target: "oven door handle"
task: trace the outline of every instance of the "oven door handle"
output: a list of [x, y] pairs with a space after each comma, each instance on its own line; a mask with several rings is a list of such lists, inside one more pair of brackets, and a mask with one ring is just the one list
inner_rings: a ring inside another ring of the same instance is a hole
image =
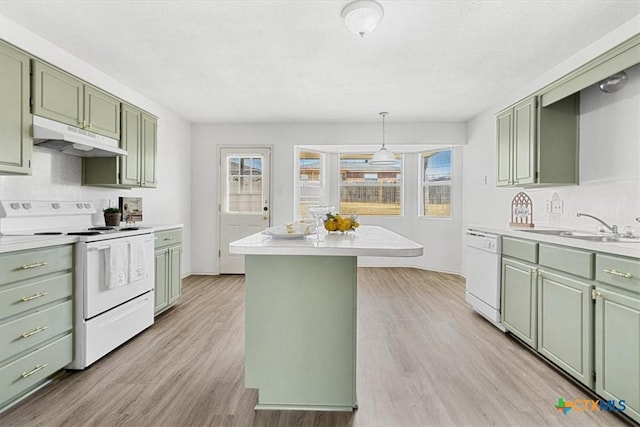
[[109, 249], [111, 247], [108, 245], [104, 245], [106, 246], [100, 246], [90, 247], [86, 250], [91, 251], [97, 251]]

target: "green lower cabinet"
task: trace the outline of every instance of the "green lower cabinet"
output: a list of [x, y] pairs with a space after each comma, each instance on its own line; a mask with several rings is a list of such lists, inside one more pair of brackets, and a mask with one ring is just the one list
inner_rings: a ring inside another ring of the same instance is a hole
[[167, 268], [166, 255], [167, 251], [165, 249], [155, 250], [155, 293], [154, 297], [155, 299], [155, 312], [156, 314], [162, 311], [168, 306], [167, 283], [167, 273], [166, 275]]
[[177, 301], [181, 295], [182, 291], [181, 280], [181, 270], [182, 246], [168, 248], [168, 256], [169, 264], [167, 291], [168, 289], [168, 304], [171, 305]]
[[509, 331], [533, 348], [537, 348], [537, 316], [536, 267], [537, 266], [503, 257], [502, 264], [502, 323]]
[[593, 359], [592, 355], [593, 343], [593, 301], [591, 297], [592, 285], [566, 276], [539, 269], [537, 277], [538, 303], [537, 315], [538, 337], [537, 350], [565, 371], [589, 387], [593, 387]]
[[155, 314], [158, 314], [175, 304], [180, 298], [182, 291], [181, 267], [182, 249], [182, 231], [180, 228], [161, 231], [155, 233], [156, 240], [155, 247]]
[[640, 423], [640, 294], [628, 293], [611, 289], [607, 287], [596, 287], [595, 321], [595, 360], [596, 380], [595, 389], [597, 393], [605, 399], [615, 401], [624, 400], [626, 408], [624, 413], [636, 421]]

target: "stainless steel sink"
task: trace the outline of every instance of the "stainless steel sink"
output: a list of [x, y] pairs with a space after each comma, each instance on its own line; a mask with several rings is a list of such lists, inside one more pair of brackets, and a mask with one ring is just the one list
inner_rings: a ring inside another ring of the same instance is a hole
[[574, 239], [578, 239], [587, 241], [600, 242], [618, 242], [619, 240], [620, 239], [612, 236], [592, 235], [567, 235], [566, 237]]
[[569, 236], [573, 235], [574, 231], [570, 230], [562, 230], [542, 229], [524, 229], [521, 231], [537, 234], [551, 235], [562, 236]]
[[631, 243], [640, 243], [640, 238], [606, 235], [593, 234], [571, 230], [534, 229], [524, 229], [522, 231], [534, 234], [550, 235], [594, 242], [608, 242]]

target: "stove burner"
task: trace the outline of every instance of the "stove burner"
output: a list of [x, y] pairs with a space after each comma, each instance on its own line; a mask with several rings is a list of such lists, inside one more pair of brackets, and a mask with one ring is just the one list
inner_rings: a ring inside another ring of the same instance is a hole
[[90, 230], [95, 230], [104, 231], [113, 230], [116, 228], [112, 226], [99, 226], [97, 227], [91, 227], [87, 229]]
[[68, 232], [67, 235], [90, 236], [103, 234], [98, 231], [79, 231], [77, 232]]
[[36, 235], [61, 235], [64, 233], [60, 232], [37, 232], [33, 234]]
[[120, 228], [119, 231], [132, 231], [139, 230], [139, 227], [127, 227], [123, 228]]

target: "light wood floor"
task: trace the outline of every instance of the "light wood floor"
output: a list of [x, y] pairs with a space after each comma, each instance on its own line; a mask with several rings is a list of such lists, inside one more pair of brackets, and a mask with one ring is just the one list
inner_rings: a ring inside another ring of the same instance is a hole
[[157, 318], [154, 326], [84, 371], [74, 372], [31, 396], [0, 416], [2, 426], [281, 426], [536, 426], [547, 425], [580, 426], [626, 425], [624, 421], [606, 412], [571, 412], [566, 415], [554, 408], [559, 396], [567, 400], [593, 398], [559, 374], [513, 339], [502, 333], [471, 311], [464, 302], [464, 281], [456, 276], [405, 268], [361, 268], [358, 272], [358, 339], [357, 388], [359, 409], [353, 413], [254, 411], [258, 391], [243, 388], [244, 320], [243, 276], [193, 276], [185, 279], [183, 299], [175, 308]]

